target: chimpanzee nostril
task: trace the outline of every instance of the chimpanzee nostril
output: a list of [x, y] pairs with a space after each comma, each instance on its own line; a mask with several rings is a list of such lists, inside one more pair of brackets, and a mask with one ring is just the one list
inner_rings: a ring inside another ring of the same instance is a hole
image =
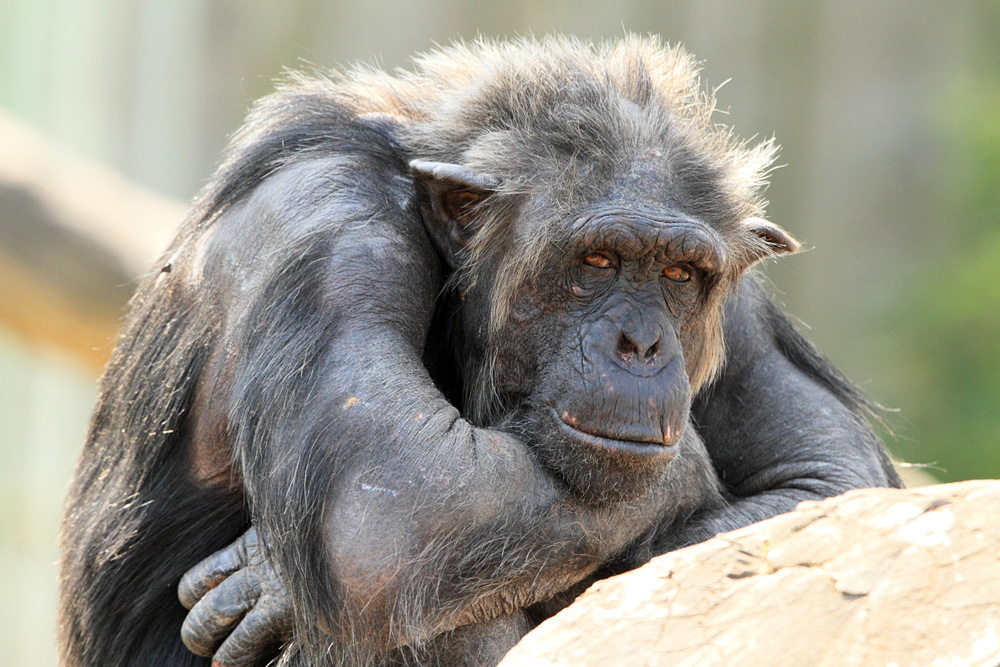
[[658, 353], [660, 340], [658, 336], [653, 342], [645, 346], [642, 341], [637, 341], [627, 334], [621, 333], [619, 339], [617, 349], [619, 356], [627, 366], [637, 361], [648, 363], [652, 362]]
[[631, 364], [636, 358], [638, 351], [635, 344], [626, 334], [622, 333], [619, 338], [618, 345], [618, 353], [625, 364]]

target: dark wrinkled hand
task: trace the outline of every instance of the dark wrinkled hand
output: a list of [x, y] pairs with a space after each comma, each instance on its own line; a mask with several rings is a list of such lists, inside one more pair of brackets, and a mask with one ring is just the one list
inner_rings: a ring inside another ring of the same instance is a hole
[[271, 562], [265, 556], [255, 528], [251, 529], [232, 544], [199, 563], [185, 574], [178, 585], [178, 595], [181, 602], [190, 611], [183, 624], [181, 634], [184, 644], [195, 654], [213, 658], [213, 664], [222, 667], [246, 667], [265, 664], [275, 656], [282, 643], [290, 637], [292, 625], [292, 611], [287, 593]]

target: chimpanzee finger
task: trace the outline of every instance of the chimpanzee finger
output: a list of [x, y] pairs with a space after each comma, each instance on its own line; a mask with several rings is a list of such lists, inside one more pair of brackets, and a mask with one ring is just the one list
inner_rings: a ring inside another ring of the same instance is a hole
[[290, 607], [273, 597], [265, 597], [248, 613], [214, 654], [212, 664], [222, 667], [252, 667], [259, 664], [264, 664], [276, 655], [282, 644], [291, 636], [292, 616]]
[[215, 588], [210, 590], [192, 608], [185, 619], [181, 629], [181, 637], [183, 642], [194, 654], [210, 657], [231, 632], [257, 602], [260, 595], [260, 580], [245, 570], [239, 570], [227, 578]]
[[190, 610], [204, 595], [217, 586], [235, 571], [247, 565], [251, 557], [260, 548], [256, 528], [251, 528], [231, 544], [208, 557], [186, 572], [178, 584], [178, 596], [183, 606]]

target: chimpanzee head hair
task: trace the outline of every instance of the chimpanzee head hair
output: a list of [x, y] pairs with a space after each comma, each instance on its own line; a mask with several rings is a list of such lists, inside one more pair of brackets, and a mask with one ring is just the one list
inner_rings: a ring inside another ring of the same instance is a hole
[[[680, 48], [663, 48], [655, 38], [633, 38], [596, 46], [565, 38], [453, 47], [416, 59], [418, 74], [403, 79], [421, 83], [421, 114], [404, 128], [405, 143], [420, 160], [458, 163], [499, 180], [499, 185], [479, 218], [458, 278], [469, 281], [490, 257], [507, 252], [506, 272], [494, 283], [494, 327], [501, 326], [518, 285], [535, 271], [574, 213], [618, 190], [619, 197], [658, 201], [695, 215], [722, 233], [733, 255], [731, 266], [738, 272], [767, 252], [762, 246], [777, 240], [757, 233], [747, 221], [762, 217], [765, 203], [760, 195], [777, 148], [771, 140], [752, 147], [734, 139], [731, 128], [713, 123], [714, 97], [700, 88], [695, 60]], [[448, 93], [429, 105], [425, 89], [437, 84]], [[628, 190], [629, 175], [643, 177]], [[511, 215], [521, 215], [522, 224], [510, 225]]]
[[[482, 177], [477, 183], [465, 183], [468, 228], [452, 280], [460, 290], [469, 291], [485, 278], [489, 308], [488, 342], [483, 345], [485, 377], [492, 379], [499, 342], [510, 338], [509, 319], [521, 295], [577, 232], [573, 224], [583, 212], [605, 205], [670, 211], [702, 222], [718, 234], [724, 258], [717, 272], [698, 350], [689, 350], [688, 373], [693, 392], [705, 385], [718, 370], [724, 356], [720, 320], [722, 299], [737, 277], [759, 258], [796, 249], [795, 242], [780, 229], [764, 221], [761, 191], [777, 147], [770, 141], [752, 147], [734, 139], [731, 129], [713, 122], [714, 98], [700, 88], [695, 61], [680, 48], [663, 49], [656, 39], [633, 38], [598, 46], [561, 38], [490, 45], [481, 42], [442, 50], [416, 60], [418, 74], [403, 77], [403, 83], [421, 86], [420, 112], [403, 128], [404, 144], [421, 160], [461, 165]], [[471, 397], [472, 414], [495, 403], [488, 391]], [[437, 98], [426, 93], [439, 87], [448, 93]], [[480, 390], [491, 385], [486, 380], [473, 387]]]

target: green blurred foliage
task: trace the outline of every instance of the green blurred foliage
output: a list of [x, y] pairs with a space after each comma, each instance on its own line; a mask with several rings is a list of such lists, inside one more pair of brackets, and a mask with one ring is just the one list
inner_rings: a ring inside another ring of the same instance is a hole
[[[911, 423], [902, 433], [912, 439], [901, 448], [912, 462], [932, 464], [935, 476], [946, 481], [1000, 476], [1000, 67], [971, 80], [958, 83], [946, 114], [949, 155], [940, 182], [944, 212], [940, 219], [947, 241], [936, 259], [917, 269], [917, 277], [906, 290], [898, 313], [887, 325], [901, 332], [900, 363], [908, 368], [901, 374], [907, 385], [900, 388], [907, 409], [904, 418]], [[979, 62], [1000, 63], [1000, 48], [987, 49], [993, 57]]]

